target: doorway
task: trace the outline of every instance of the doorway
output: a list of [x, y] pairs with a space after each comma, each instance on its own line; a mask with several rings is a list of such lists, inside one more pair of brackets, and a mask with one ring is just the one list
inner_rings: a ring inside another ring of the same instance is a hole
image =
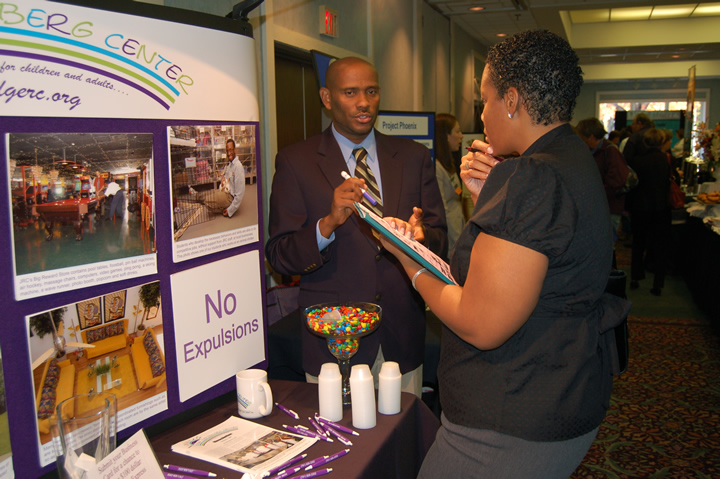
[[318, 84], [313, 67], [311, 53], [285, 44], [275, 43], [276, 107], [278, 150], [297, 142], [301, 141], [322, 132], [322, 106], [318, 91]]

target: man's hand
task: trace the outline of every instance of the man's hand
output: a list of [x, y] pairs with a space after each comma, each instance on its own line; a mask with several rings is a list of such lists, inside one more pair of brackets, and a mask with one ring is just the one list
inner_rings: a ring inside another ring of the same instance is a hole
[[355, 210], [353, 203], [361, 201], [362, 195], [362, 187], [365, 181], [354, 178], [350, 178], [346, 180], [334, 190], [332, 203], [329, 214], [320, 220], [319, 225], [320, 233], [326, 238], [330, 238], [333, 232], [346, 221]]
[[224, 215], [222, 216], [229, 217], [228, 210], [229, 209], [224, 209], [222, 213]]

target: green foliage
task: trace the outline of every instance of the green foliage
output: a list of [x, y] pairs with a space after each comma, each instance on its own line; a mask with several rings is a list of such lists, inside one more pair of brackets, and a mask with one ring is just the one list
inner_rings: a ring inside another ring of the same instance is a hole
[[30, 328], [33, 333], [37, 334], [39, 338], [43, 338], [47, 334], [52, 334], [54, 328], [50, 322], [51, 317], [57, 329], [64, 316], [64, 315], [67, 310], [67, 307], [63, 307], [31, 317], [29, 323]]
[[151, 307], [159, 306], [160, 302], [160, 282], [153, 282], [142, 286], [139, 291], [139, 296], [146, 310]]

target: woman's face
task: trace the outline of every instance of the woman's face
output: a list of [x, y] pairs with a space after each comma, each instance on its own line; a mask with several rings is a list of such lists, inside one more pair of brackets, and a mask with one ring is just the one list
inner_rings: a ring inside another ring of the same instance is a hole
[[457, 152], [461, 148], [462, 144], [463, 135], [460, 126], [458, 122], [455, 122], [455, 124], [451, 131], [448, 135], [448, 139], [449, 147], [451, 152]]
[[508, 112], [504, 100], [498, 97], [497, 91], [490, 77], [489, 71], [489, 67], [485, 67], [481, 81], [481, 96], [484, 106], [481, 118], [484, 124], [484, 132], [486, 136], [486, 142], [493, 146], [494, 154], [502, 155], [511, 153], [515, 150], [510, 143], [512, 134], [508, 124]]

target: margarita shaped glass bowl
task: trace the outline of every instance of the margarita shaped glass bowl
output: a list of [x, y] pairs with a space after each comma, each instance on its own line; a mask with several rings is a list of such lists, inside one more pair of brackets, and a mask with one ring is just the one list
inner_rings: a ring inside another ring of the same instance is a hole
[[343, 403], [346, 405], [350, 404], [350, 388], [349, 383], [350, 359], [358, 351], [360, 338], [375, 331], [380, 325], [382, 310], [380, 306], [372, 303], [360, 302], [340, 302], [338, 303], [326, 303], [314, 305], [305, 309], [304, 316], [306, 325], [312, 333], [326, 338], [329, 351], [338, 361], [343, 380]]

